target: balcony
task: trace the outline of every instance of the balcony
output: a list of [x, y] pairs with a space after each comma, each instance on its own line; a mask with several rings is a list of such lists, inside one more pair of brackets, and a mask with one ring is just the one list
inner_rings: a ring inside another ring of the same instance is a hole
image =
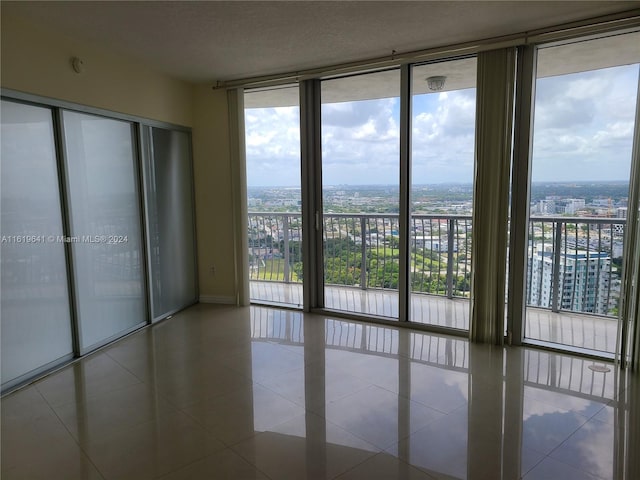
[[[525, 337], [532, 339], [611, 353], [615, 351], [622, 248], [625, 219], [607, 218], [531, 217], [529, 224], [529, 251], [527, 277]], [[398, 214], [333, 214], [323, 216], [325, 291], [325, 307], [331, 309], [394, 318], [398, 318]], [[471, 217], [463, 215], [414, 215], [411, 219], [411, 318], [415, 322], [468, 330], [472, 226]], [[249, 246], [251, 299], [301, 306], [303, 277], [301, 249], [302, 229], [301, 215], [296, 213], [249, 213]]]

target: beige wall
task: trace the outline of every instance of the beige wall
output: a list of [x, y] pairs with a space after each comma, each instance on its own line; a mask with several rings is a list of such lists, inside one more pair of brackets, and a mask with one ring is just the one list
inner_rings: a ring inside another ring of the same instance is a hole
[[[192, 127], [192, 85], [147, 68], [136, 61], [100, 48], [86, 42], [49, 30], [41, 25], [30, 22], [3, 9], [1, 23], [1, 69], [0, 74], [2, 87], [147, 118]], [[82, 74], [75, 73], [71, 66], [70, 59], [75, 56], [84, 60], [85, 70]]]
[[[235, 302], [236, 295], [234, 263], [231, 182], [226, 91], [212, 91], [209, 85], [196, 86], [147, 68], [134, 60], [36, 24], [8, 13], [3, 8], [1, 31], [1, 87], [9, 89], [175, 124], [192, 127], [193, 143], [200, 296], [204, 301], [223, 302]], [[74, 73], [69, 61], [74, 55], [85, 61], [85, 71], [80, 74]]]
[[194, 169], [196, 200], [196, 216], [199, 263], [199, 279], [201, 300], [216, 303], [236, 302], [236, 284], [234, 254], [234, 240], [231, 167], [230, 160], [227, 93], [223, 90], [214, 90], [208, 85], [194, 87], [194, 126], [192, 131], [194, 158]]

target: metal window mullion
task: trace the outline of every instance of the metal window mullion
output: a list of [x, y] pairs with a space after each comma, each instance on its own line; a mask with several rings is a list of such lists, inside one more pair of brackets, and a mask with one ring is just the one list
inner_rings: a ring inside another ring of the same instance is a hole
[[[533, 104], [535, 96], [536, 76], [536, 62], [537, 52], [534, 45], [517, 47], [517, 58], [513, 148], [512, 171], [509, 248], [508, 299], [507, 329], [511, 342], [516, 345], [521, 344], [524, 334], [525, 310], [527, 294], [527, 282], [531, 286], [533, 263], [533, 255], [531, 261], [531, 267], [527, 269], [528, 261], [528, 243], [529, 209], [534, 109]], [[527, 273], [529, 274], [529, 283], [525, 280]], [[532, 295], [529, 288], [528, 296]]]
[[323, 242], [324, 221], [322, 217], [322, 162], [321, 139], [321, 96], [319, 80], [307, 80], [300, 83], [299, 87], [300, 101], [300, 137], [301, 159], [302, 212], [303, 226], [302, 249], [304, 274], [303, 287], [303, 311], [309, 311], [313, 308], [323, 308], [325, 303], [324, 291]]
[[142, 239], [142, 245], [146, 252], [140, 262], [146, 265], [146, 274], [145, 276], [148, 294], [145, 296], [147, 312], [149, 313], [151, 322], [156, 321], [154, 309], [155, 299], [153, 273], [153, 264], [151, 238], [157, 233], [152, 231], [148, 210], [151, 201], [149, 189], [145, 185], [155, 185], [156, 172], [152, 167], [154, 155], [153, 144], [153, 135], [152, 128], [148, 126], [138, 124], [136, 131], [137, 149], [139, 161], [139, 173], [141, 197], [141, 214], [143, 218]]
[[[64, 128], [63, 113], [60, 108], [52, 108], [53, 124], [58, 180], [58, 184], [60, 199], [62, 226], [62, 232], [65, 237], [72, 237], [71, 202], [69, 188], [69, 180], [67, 167], [66, 141]], [[79, 304], [77, 300], [74, 261], [74, 256], [71, 242], [64, 242], [64, 252], [67, 276], [68, 296], [70, 311], [72, 345], [74, 358], [81, 356], [81, 327], [78, 312]]]
[[399, 321], [411, 321], [410, 314], [410, 252], [409, 231], [410, 209], [411, 165], [411, 66], [405, 63], [401, 68], [400, 107], [400, 168], [399, 191], [400, 195], [399, 204], [399, 277], [398, 281], [399, 307]]
[[[152, 303], [151, 262], [149, 232], [147, 228], [148, 222], [145, 181], [144, 174], [144, 164], [142, 138], [142, 130], [143, 126], [138, 123], [131, 123], [132, 143], [134, 154], [134, 169], [136, 177], [134, 180], [134, 186], [139, 208], [139, 217], [138, 221], [140, 230], [140, 256], [139, 261], [141, 273], [142, 293], [144, 297], [144, 302], [146, 318], [146, 323], [151, 324], [154, 320], [153, 304]], [[153, 156], [152, 128], [147, 126], [149, 132], [151, 152]]]

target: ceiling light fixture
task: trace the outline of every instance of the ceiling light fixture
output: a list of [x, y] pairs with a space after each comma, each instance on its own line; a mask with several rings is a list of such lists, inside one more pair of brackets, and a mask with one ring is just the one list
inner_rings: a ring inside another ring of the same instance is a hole
[[443, 89], [445, 84], [446, 76], [432, 76], [427, 78], [426, 77], [427, 84], [430, 90], [437, 91], [439, 91]]

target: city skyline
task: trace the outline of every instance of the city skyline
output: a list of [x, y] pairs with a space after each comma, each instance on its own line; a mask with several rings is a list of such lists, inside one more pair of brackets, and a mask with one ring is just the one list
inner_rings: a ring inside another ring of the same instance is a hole
[[[565, 215], [583, 217], [615, 217], [626, 218], [625, 209], [627, 205], [629, 183], [621, 181], [590, 183], [535, 182], [531, 189], [529, 202], [532, 216], [550, 216]], [[367, 185], [346, 185], [328, 186], [323, 187], [323, 213], [355, 212], [366, 213], [399, 213], [399, 186]], [[411, 193], [411, 211], [416, 214], [423, 213], [450, 213], [471, 215], [473, 208], [473, 186], [469, 184], [413, 185]], [[278, 187], [248, 186], [248, 204], [251, 212], [300, 212], [302, 200], [300, 187]]]

